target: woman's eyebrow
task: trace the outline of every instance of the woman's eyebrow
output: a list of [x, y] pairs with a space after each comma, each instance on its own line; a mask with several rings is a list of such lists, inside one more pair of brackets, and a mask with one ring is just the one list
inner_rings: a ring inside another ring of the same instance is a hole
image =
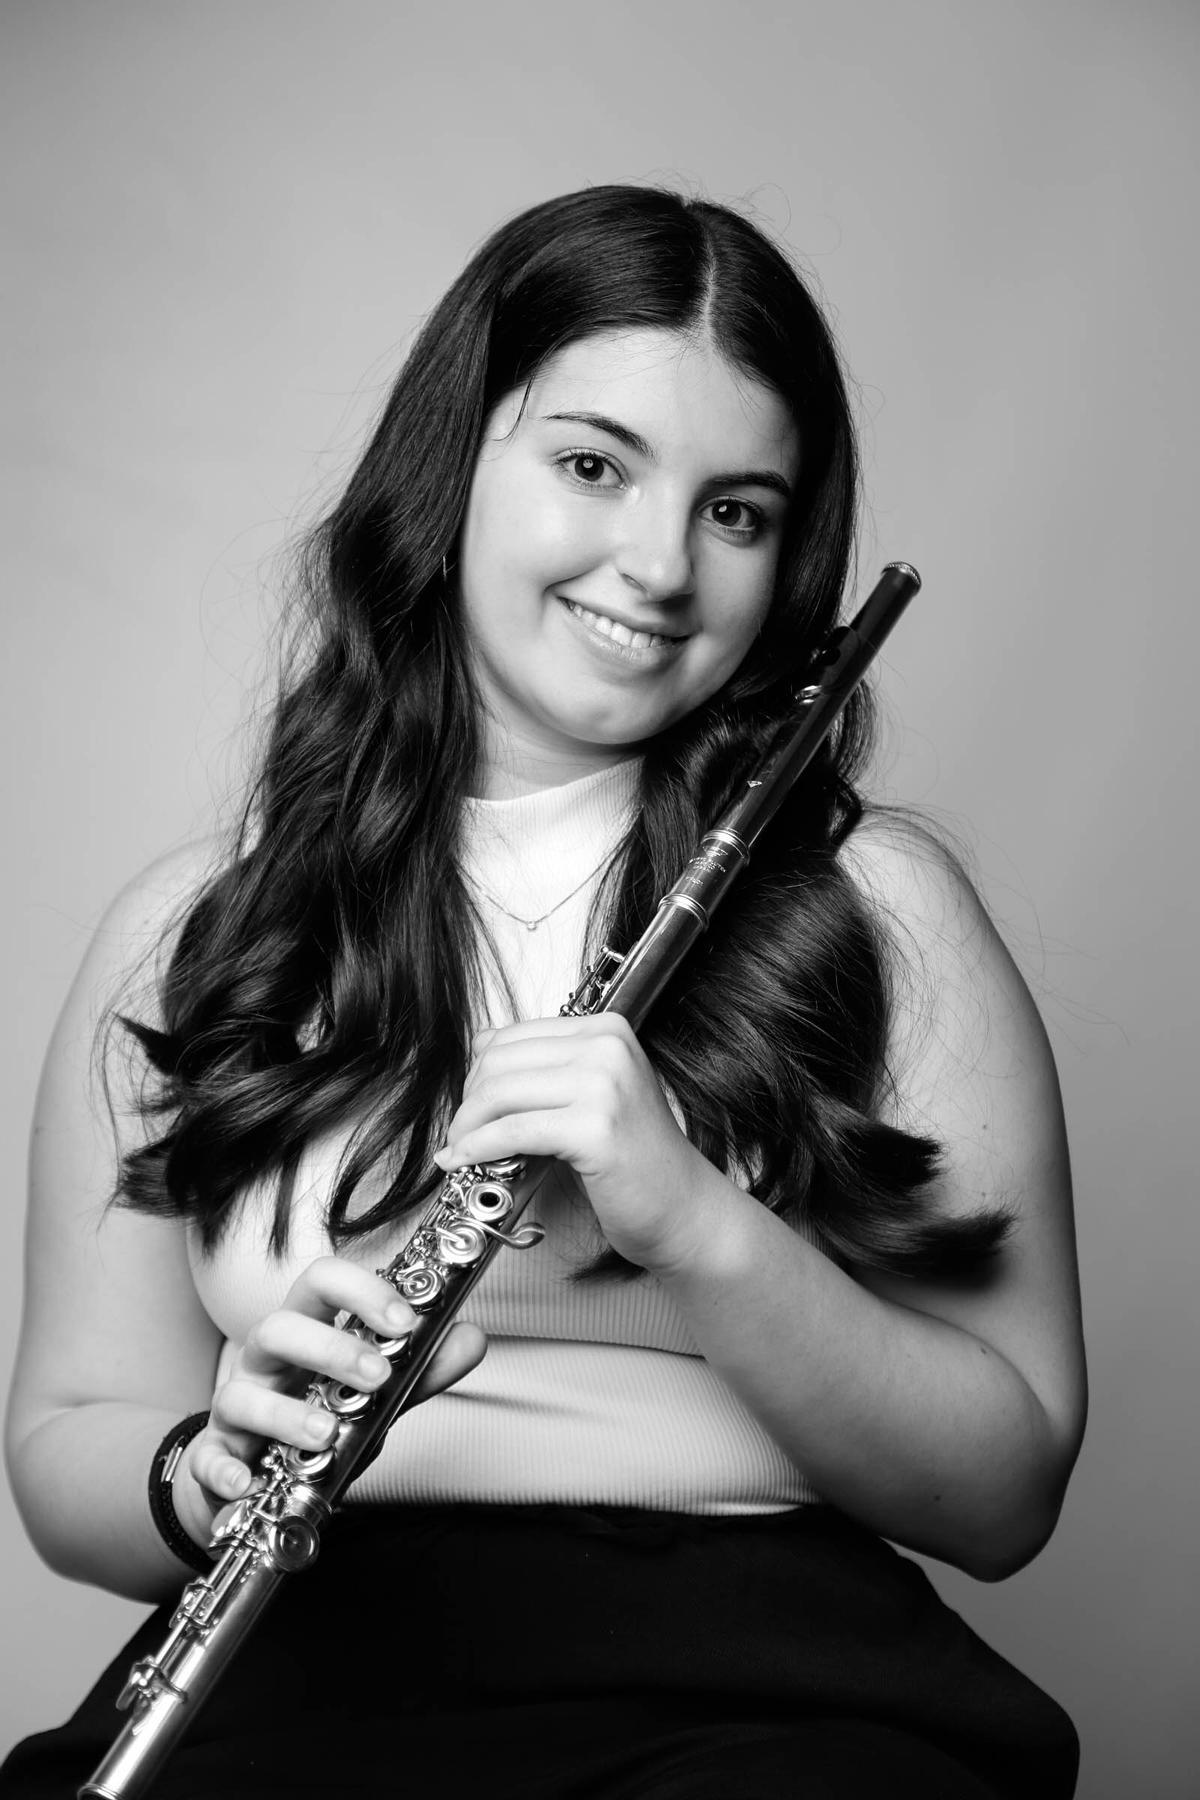
[[547, 422], [569, 422], [581, 424], [593, 430], [599, 430], [613, 437], [624, 446], [647, 461], [656, 461], [653, 449], [646, 439], [618, 421], [604, 415], [590, 412], [558, 412], [543, 416]]
[[[543, 416], [545, 422], [563, 422], [576, 423], [609, 435], [628, 449], [651, 463], [657, 461], [653, 449], [646, 439], [619, 421], [605, 415], [589, 412], [557, 412]], [[712, 478], [711, 486], [758, 485], [777, 492], [785, 499], [791, 499], [791, 486], [777, 470], [752, 470], [720, 474]]]

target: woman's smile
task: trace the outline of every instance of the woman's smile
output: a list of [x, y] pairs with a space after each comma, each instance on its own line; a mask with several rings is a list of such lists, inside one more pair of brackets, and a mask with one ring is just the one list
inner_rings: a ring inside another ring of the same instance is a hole
[[596, 647], [600, 653], [610, 655], [632, 667], [649, 668], [656, 667], [676, 653], [686, 640], [686, 634], [668, 635], [652, 632], [641, 626], [631, 625], [612, 615], [592, 610], [575, 601], [559, 595], [560, 602], [571, 616], [593, 640], [598, 640]]

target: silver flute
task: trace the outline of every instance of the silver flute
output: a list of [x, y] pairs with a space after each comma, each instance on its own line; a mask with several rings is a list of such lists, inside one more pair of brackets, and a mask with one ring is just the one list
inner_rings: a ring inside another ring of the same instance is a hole
[[[160, 1650], [134, 1664], [116, 1704], [131, 1715], [79, 1795], [79, 1800], [139, 1800], [285, 1577], [309, 1567], [320, 1551], [320, 1535], [341, 1496], [377, 1454], [389, 1429], [413, 1399], [414, 1391], [468, 1296], [502, 1248], [528, 1249], [543, 1236], [540, 1226], [517, 1224], [551, 1169], [551, 1158], [517, 1158], [453, 1171], [422, 1216], [406, 1247], [380, 1272], [417, 1315], [409, 1332], [386, 1339], [353, 1316], [342, 1326], [381, 1353], [392, 1367], [382, 1387], [367, 1394], [326, 1376], [311, 1381], [307, 1402], [337, 1420], [335, 1436], [323, 1451], [272, 1442], [259, 1459], [252, 1488], [230, 1511], [212, 1539], [213, 1569], [184, 1587]], [[561, 1010], [565, 1017], [617, 1012], [637, 1030], [750, 856], [753, 846], [830, 730], [921, 580], [910, 564], [890, 563], [853, 622], [832, 632], [817, 654], [795, 712], [753, 774], [706, 835], [640, 938], [623, 956], [605, 949]]]

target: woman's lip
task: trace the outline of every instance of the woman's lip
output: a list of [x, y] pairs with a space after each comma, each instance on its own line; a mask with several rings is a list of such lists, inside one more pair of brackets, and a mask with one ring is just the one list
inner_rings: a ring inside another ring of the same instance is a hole
[[[587, 607], [562, 595], [557, 595], [560, 601], [577, 626], [587, 634], [588, 639], [629, 660], [657, 659], [675, 653], [685, 641], [685, 637], [649, 631]], [[653, 640], [644, 644], [626, 643], [593, 621], [603, 620], [622, 631]]]

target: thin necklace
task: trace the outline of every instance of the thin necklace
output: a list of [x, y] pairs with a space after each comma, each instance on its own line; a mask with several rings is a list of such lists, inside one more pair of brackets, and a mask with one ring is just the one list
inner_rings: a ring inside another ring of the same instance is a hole
[[524, 918], [504, 906], [486, 889], [472, 879], [480, 895], [507, 917], [532, 932], [575, 897], [597, 874], [612, 854], [607, 852], [599, 863], [571, 890], [543, 914], [533, 919]]

